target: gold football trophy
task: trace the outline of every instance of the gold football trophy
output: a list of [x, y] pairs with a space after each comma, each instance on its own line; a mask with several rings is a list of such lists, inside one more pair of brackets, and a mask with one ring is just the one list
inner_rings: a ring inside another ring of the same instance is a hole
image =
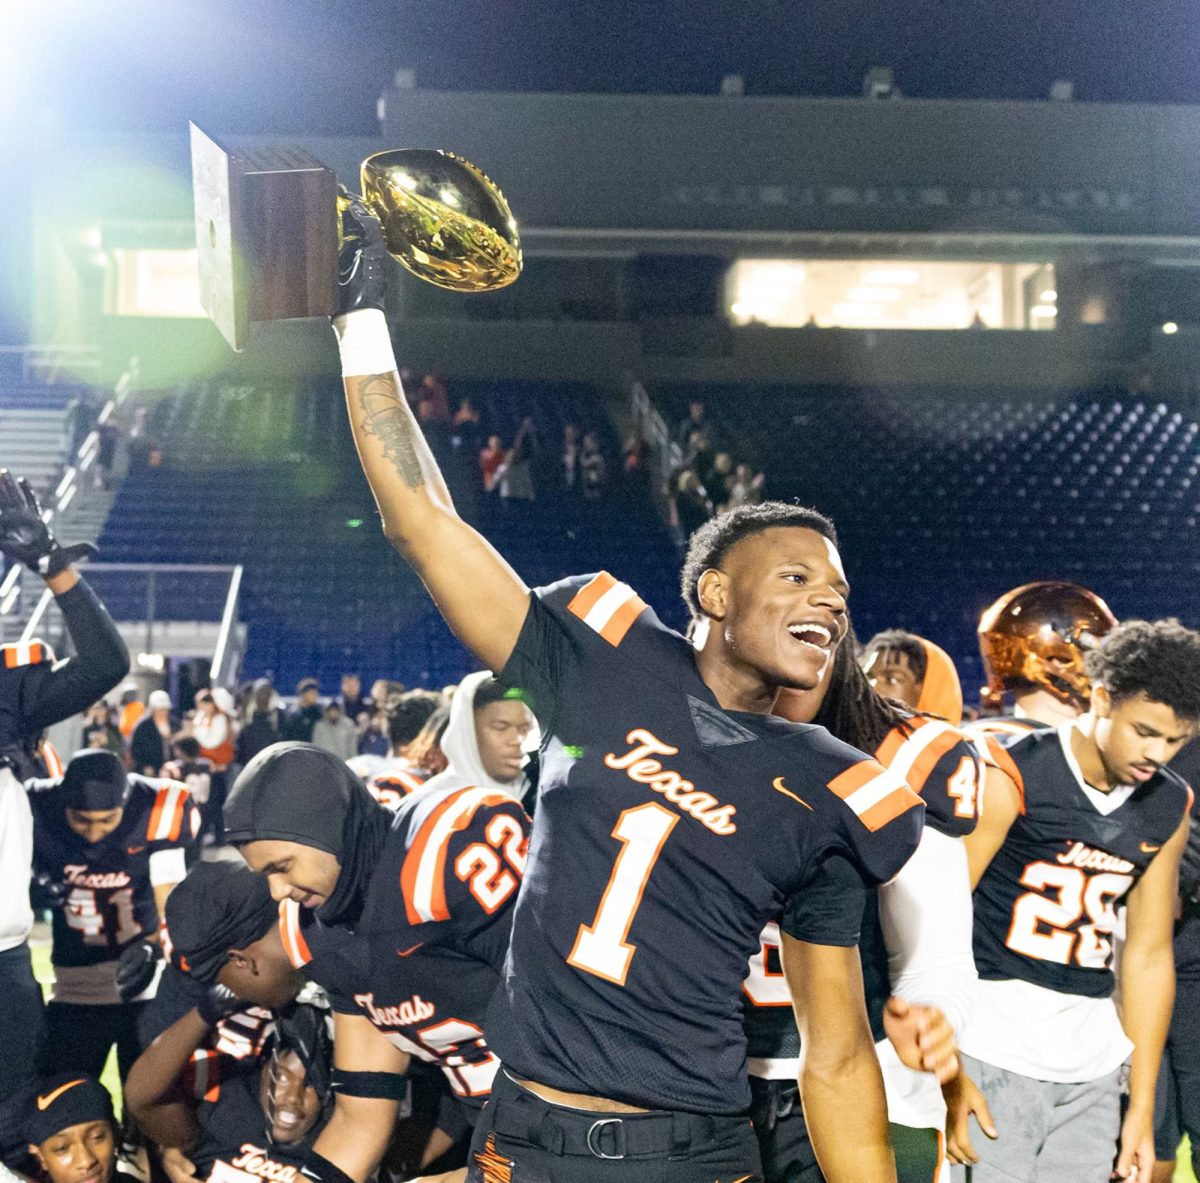
[[[244, 347], [251, 322], [329, 315], [334, 309], [341, 212], [352, 198], [339, 191], [334, 171], [302, 149], [277, 147], [228, 150], [191, 124], [194, 205], [202, 304], [235, 351]], [[361, 168], [362, 200], [380, 219], [389, 253], [411, 273], [438, 286], [461, 292], [490, 291], [510, 284], [521, 274], [522, 258], [518, 228], [502, 192], [478, 167], [451, 153], [438, 150], [392, 150], [368, 156]]]

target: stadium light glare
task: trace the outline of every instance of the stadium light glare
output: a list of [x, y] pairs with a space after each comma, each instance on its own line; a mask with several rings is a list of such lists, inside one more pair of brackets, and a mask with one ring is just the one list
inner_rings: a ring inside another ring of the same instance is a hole
[[899, 288], [893, 287], [880, 287], [864, 285], [851, 288], [848, 293], [849, 300], [856, 303], [884, 303], [893, 302], [900, 299], [903, 294]]
[[1039, 297], [1042, 302], [1049, 303], [1057, 302], [1057, 291], [1052, 289], [1048, 289], [1041, 292]]
[[1052, 317], [1057, 315], [1057, 311], [1056, 307], [1049, 305], [1036, 305], [1031, 310], [1031, 315], [1035, 317]]
[[867, 270], [862, 277], [863, 283], [870, 285], [893, 286], [911, 286], [919, 283], [921, 279], [921, 272], [914, 268], [898, 268], [886, 267]]
[[1178, 327], [1177, 322], [1169, 321], [1162, 324], [1161, 331], [1167, 335], [1172, 335], [1178, 332]]

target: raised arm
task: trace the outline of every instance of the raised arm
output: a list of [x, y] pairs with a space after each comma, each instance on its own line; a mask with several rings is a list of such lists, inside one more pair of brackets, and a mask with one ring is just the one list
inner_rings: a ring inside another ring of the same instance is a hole
[[389, 264], [378, 221], [357, 203], [344, 216], [340, 306], [346, 310], [333, 321], [338, 338], [349, 417], [358, 453], [381, 515], [386, 536], [420, 576], [452, 631], [490, 669], [501, 670], [514, 648], [528, 608], [528, 588], [506, 562], [480, 534], [458, 516], [441, 473], [403, 394], [382, 309], [385, 271]]

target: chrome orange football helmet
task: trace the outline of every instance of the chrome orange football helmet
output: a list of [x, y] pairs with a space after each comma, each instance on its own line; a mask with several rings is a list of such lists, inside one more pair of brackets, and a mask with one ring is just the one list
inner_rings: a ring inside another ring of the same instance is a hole
[[1117, 625], [1116, 618], [1100, 596], [1084, 588], [1065, 582], [1047, 581], [1026, 584], [1002, 595], [981, 616], [978, 631], [981, 655], [988, 683], [980, 694], [985, 709], [999, 710], [1005, 692], [1044, 689], [1063, 702], [1085, 709], [1090, 699], [1090, 685], [1084, 666], [1084, 652]]

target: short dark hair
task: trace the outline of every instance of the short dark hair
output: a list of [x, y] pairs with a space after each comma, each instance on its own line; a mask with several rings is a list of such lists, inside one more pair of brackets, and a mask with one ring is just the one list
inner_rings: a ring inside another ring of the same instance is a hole
[[201, 746], [198, 740], [193, 736], [182, 736], [174, 740], [174, 747], [181, 755], [189, 759], [195, 759], [201, 756]]
[[884, 630], [873, 636], [866, 644], [863, 651], [863, 665], [867, 664], [867, 659], [876, 653], [883, 652], [900, 654], [907, 659], [915, 677], [920, 681], [924, 679], [927, 667], [927, 654], [921, 640], [913, 634], [901, 629]]
[[414, 690], [402, 695], [393, 703], [387, 713], [387, 727], [388, 737], [393, 749], [397, 750], [413, 741], [433, 714], [442, 704], [441, 696], [430, 691]]
[[1200, 720], [1200, 632], [1186, 628], [1175, 618], [1153, 621], [1132, 620], [1123, 622], [1106, 635], [1098, 646], [1085, 655], [1086, 671], [1093, 682], [1103, 685], [1116, 702], [1144, 693], [1149, 700], [1164, 704], [1183, 719]]
[[833, 522], [815, 509], [781, 501], [766, 501], [756, 505], [742, 505], [715, 516], [696, 530], [690, 538], [681, 574], [681, 595], [693, 618], [702, 616], [697, 589], [698, 581], [705, 570], [718, 567], [732, 548], [746, 537], [765, 530], [778, 527], [806, 528], [816, 531], [837, 546], [838, 540]]
[[480, 711], [492, 703], [516, 700], [523, 701], [524, 697], [521, 691], [507, 686], [492, 677], [481, 682], [476, 689], [473, 699], [473, 711]]

